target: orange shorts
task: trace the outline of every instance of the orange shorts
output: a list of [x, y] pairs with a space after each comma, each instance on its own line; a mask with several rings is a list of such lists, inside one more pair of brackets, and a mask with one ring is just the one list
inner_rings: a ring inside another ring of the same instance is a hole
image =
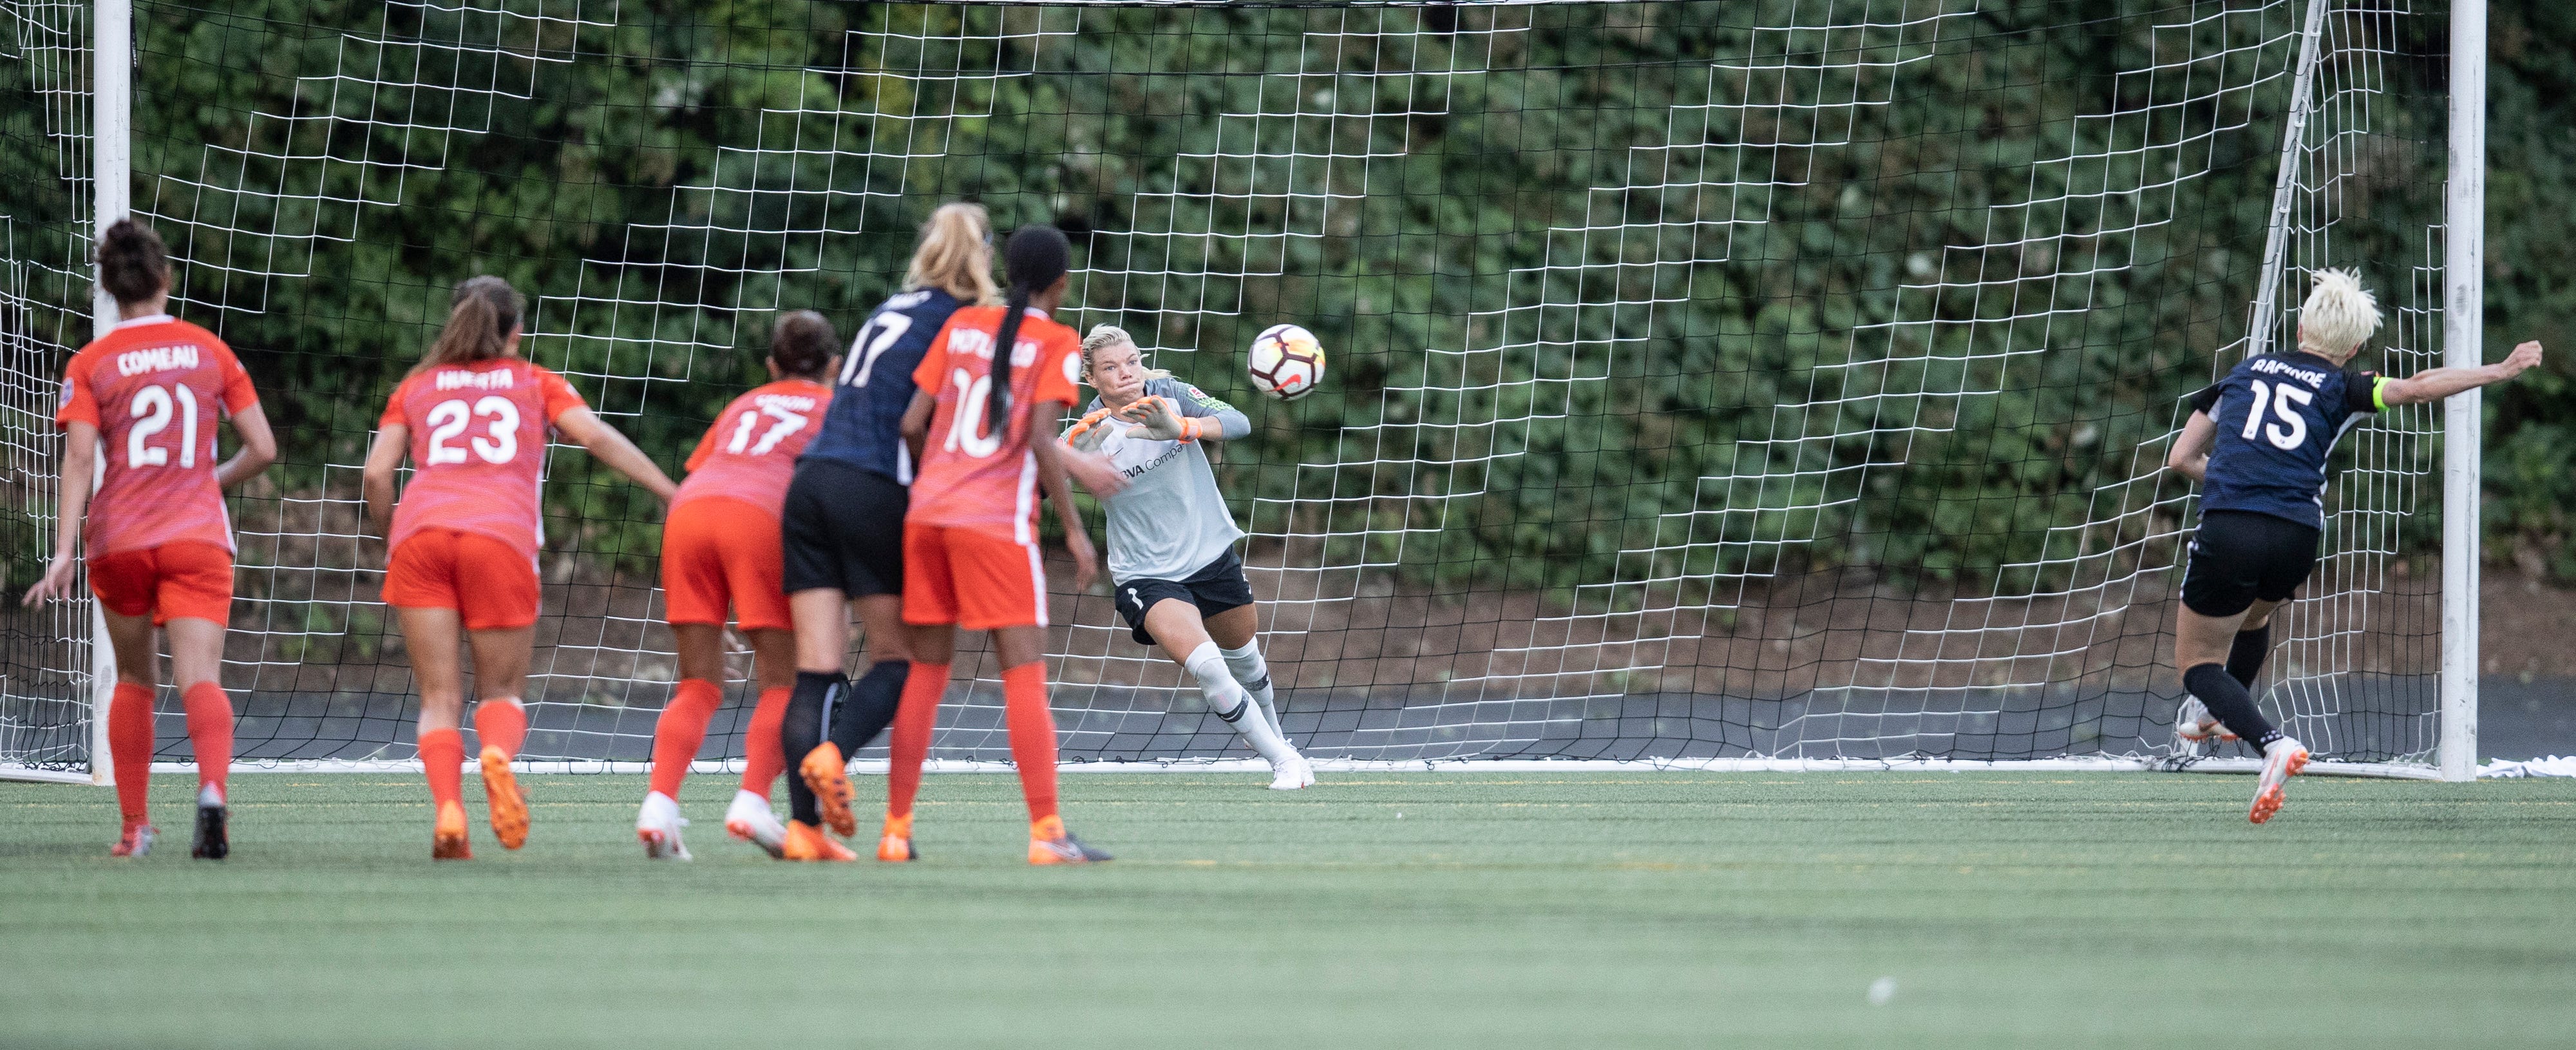
[[783, 584], [782, 532], [775, 515], [745, 501], [722, 497], [695, 498], [672, 509], [664, 523], [661, 568], [667, 623], [724, 625], [729, 601], [742, 630], [794, 629]]
[[232, 554], [223, 547], [199, 541], [175, 541], [154, 547], [116, 552], [87, 561], [89, 588], [110, 611], [127, 618], [151, 614], [156, 627], [174, 618], [197, 618], [228, 625], [234, 583]]
[[1004, 627], [1047, 626], [1047, 586], [1038, 547], [974, 529], [906, 523], [904, 534], [904, 570], [903, 615], [906, 623], [918, 625], [954, 625], [967, 630], [991, 630]]
[[516, 629], [531, 626], [539, 612], [539, 584], [535, 563], [503, 541], [483, 534], [449, 529], [428, 528], [406, 537], [390, 554], [381, 600], [396, 608], [445, 608], [458, 610], [464, 628], [471, 631]]

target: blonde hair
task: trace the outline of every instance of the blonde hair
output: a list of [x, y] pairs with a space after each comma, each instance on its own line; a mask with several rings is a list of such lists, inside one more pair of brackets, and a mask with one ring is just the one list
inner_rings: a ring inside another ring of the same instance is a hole
[[[1083, 381], [1091, 386], [1091, 363], [1096, 352], [1120, 345], [1135, 346], [1134, 340], [1127, 331], [1117, 326], [1105, 323], [1093, 327], [1085, 336], [1081, 344], [1083, 367]], [[1145, 380], [1171, 377], [1170, 371], [1159, 369], [1147, 369], [1144, 375]]]
[[980, 204], [957, 202], [940, 206], [922, 226], [919, 243], [912, 257], [903, 283], [906, 290], [936, 286], [970, 305], [999, 302], [999, 289], [993, 278], [993, 252], [988, 215]]
[[2379, 329], [2382, 316], [2371, 292], [2362, 287], [2356, 274], [2345, 269], [2326, 269], [2315, 273], [2312, 289], [2301, 307], [2298, 338], [2300, 349], [2317, 351], [2326, 355], [2349, 354]]

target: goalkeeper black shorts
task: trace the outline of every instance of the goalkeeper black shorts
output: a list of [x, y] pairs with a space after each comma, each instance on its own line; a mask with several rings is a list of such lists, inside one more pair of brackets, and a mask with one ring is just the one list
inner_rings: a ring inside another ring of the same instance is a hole
[[1120, 616], [1130, 625], [1132, 638], [1141, 645], [1152, 646], [1158, 643], [1145, 628], [1146, 611], [1165, 598], [1193, 603], [1204, 618], [1253, 603], [1254, 599], [1240, 559], [1230, 548], [1226, 553], [1180, 580], [1142, 578], [1116, 583], [1113, 596]]
[[2183, 582], [2183, 604], [2203, 616], [2226, 617], [2245, 612], [2257, 599], [2278, 603], [2290, 599], [2308, 578], [2317, 558], [2320, 529], [2260, 512], [2220, 510], [2206, 512], [2190, 547]]
[[876, 472], [830, 459], [806, 459], [797, 463], [782, 512], [783, 586], [788, 594], [820, 588], [840, 589], [851, 599], [880, 595], [900, 596], [903, 590], [902, 536], [909, 491], [902, 485]]

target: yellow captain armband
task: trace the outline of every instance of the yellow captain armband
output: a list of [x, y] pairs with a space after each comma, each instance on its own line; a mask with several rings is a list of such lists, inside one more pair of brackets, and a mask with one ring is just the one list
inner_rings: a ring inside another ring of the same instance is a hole
[[2392, 381], [2388, 376], [2375, 376], [2372, 388], [2372, 402], [2376, 411], [2384, 411], [2388, 406], [2385, 400], [2385, 389]]

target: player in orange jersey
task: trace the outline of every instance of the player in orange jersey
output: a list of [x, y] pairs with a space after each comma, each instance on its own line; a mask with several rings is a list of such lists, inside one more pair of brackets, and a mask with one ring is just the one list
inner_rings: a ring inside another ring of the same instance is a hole
[[751, 644], [760, 691], [744, 746], [746, 770], [726, 817], [727, 832], [782, 858], [787, 832], [770, 808], [769, 787], [786, 765], [779, 732], [796, 674], [795, 636], [785, 587], [780, 518], [797, 458], [817, 431], [832, 392], [822, 384], [837, 360], [838, 337], [828, 320], [811, 310], [783, 314], [775, 323], [766, 367], [772, 380], [729, 403], [701, 440], [664, 523], [662, 568], [667, 620], [674, 634], [681, 680], [656, 725], [651, 784], [638, 817], [637, 832], [649, 858], [688, 860], [677, 795], [721, 698], [723, 671], [722, 635], [729, 603], [738, 625]]
[[[112, 331], [82, 348], [68, 363], [57, 424], [66, 431], [54, 558], [43, 578], [25, 593], [26, 605], [70, 595], [74, 556], [86, 523], [89, 585], [101, 606], [119, 672], [106, 720], [123, 828], [114, 856], [143, 856], [158, 834], [147, 818], [150, 766], [154, 747], [155, 627], [165, 632], [200, 775], [194, 856], [213, 860], [228, 856], [227, 775], [233, 745], [233, 712], [219, 676], [232, 595], [234, 545], [222, 492], [254, 476], [276, 458], [276, 444], [246, 372], [222, 339], [166, 313], [170, 273], [162, 240], [148, 227], [125, 219], [110, 226], [99, 247], [100, 283], [117, 299], [121, 320]], [[216, 424], [227, 413], [241, 442], [233, 459], [217, 462]]]
[[1051, 317], [1065, 293], [1070, 247], [1060, 231], [1031, 225], [1014, 232], [1004, 248], [1010, 288], [1006, 305], [961, 308], [948, 319], [914, 372], [915, 391], [900, 428], [918, 464], [904, 526], [904, 621], [914, 627], [913, 662], [894, 724], [887, 821], [880, 841], [880, 859], [910, 860], [912, 807], [938, 704], [949, 676], [956, 629], [990, 631], [1000, 659], [1011, 748], [1031, 817], [1030, 864], [1080, 863], [1110, 859], [1067, 833], [1058, 813], [1055, 737], [1044, 675], [1047, 588], [1036, 535], [1040, 487], [1052, 499], [1076, 567], [1076, 589], [1088, 588], [1096, 572], [1094, 550], [1067, 488], [1068, 469], [1095, 492], [1117, 492], [1123, 482], [1104, 460], [1052, 441], [1066, 409], [1076, 403], [1080, 337]]
[[[560, 376], [519, 357], [522, 306], [518, 294], [502, 279], [483, 275], [457, 285], [449, 318], [434, 344], [393, 393], [363, 470], [363, 489], [370, 522], [387, 537], [389, 553], [382, 600], [396, 609], [423, 701], [416, 739], [436, 808], [433, 858], [470, 858], [459, 780], [464, 753], [459, 728], [463, 702], [458, 646], [468, 640], [474, 649], [480, 765], [495, 835], [505, 848], [518, 849], [527, 834], [527, 807], [509, 765], [526, 737], [527, 719], [521, 701], [539, 605], [540, 477], [550, 427], [666, 501], [677, 487], [625, 437], [596, 417]], [[394, 476], [408, 455], [415, 472], [396, 507]]]

